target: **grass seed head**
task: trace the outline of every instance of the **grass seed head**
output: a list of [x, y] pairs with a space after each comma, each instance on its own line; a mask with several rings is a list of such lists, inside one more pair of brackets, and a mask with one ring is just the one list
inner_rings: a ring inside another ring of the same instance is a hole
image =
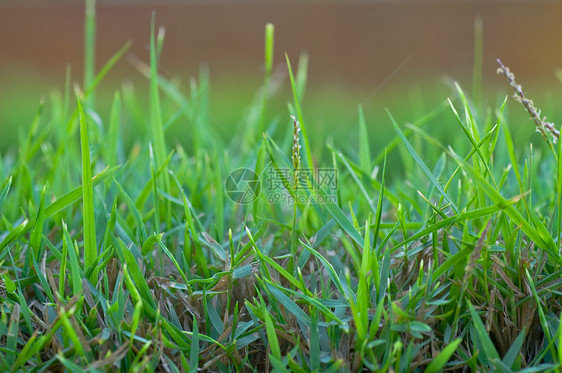
[[298, 171], [300, 167], [300, 150], [301, 146], [299, 142], [300, 125], [298, 121], [295, 116], [291, 115], [291, 117], [293, 120], [293, 136], [292, 157], [294, 173], [294, 187], [296, 188], [297, 181]]
[[500, 59], [496, 59], [500, 67], [497, 69], [497, 73], [504, 75], [515, 92], [514, 96], [517, 101], [521, 102], [535, 124], [538, 132], [542, 135], [545, 141], [549, 142], [548, 132], [550, 133], [554, 142], [558, 140], [560, 136], [560, 132], [555, 127], [553, 123], [546, 121], [546, 117], [541, 118], [541, 111], [536, 108], [532, 100], [527, 98], [522, 90], [522, 86], [517, 83], [514, 75], [510, 70], [510, 69], [503, 64]]

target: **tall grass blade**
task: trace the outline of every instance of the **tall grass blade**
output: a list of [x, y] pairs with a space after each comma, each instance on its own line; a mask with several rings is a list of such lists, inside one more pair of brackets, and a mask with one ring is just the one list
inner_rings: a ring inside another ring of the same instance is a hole
[[[85, 47], [84, 62], [84, 89], [88, 89], [92, 84], [95, 74], [95, 51], [96, 29], [96, 0], [86, 0], [86, 7], [84, 28], [84, 43]], [[87, 106], [93, 108], [95, 104], [95, 97], [93, 93], [87, 99]]]
[[359, 125], [359, 152], [360, 164], [361, 168], [368, 176], [371, 172], [371, 158], [370, 151], [369, 138], [366, 124], [362, 106], [360, 105], [358, 109]]
[[[80, 127], [80, 137], [82, 160], [82, 178], [83, 186], [82, 190], [83, 206], [83, 215], [84, 249], [84, 263], [86, 270], [95, 266], [98, 258], [96, 239], [94, 205], [92, 176], [90, 158], [90, 150], [88, 138], [88, 128], [86, 119], [80, 99], [77, 96], [77, 104], [79, 113]], [[95, 285], [97, 281], [97, 273], [93, 272], [90, 279]]]
[[[166, 159], [167, 154], [163, 127], [159, 93], [158, 76], [158, 68], [159, 64], [156, 47], [155, 22], [155, 12], [152, 15], [151, 27], [150, 50], [150, 111], [151, 137], [154, 143], [154, 152], [156, 165], [156, 169], [163, 165]], [[170, 194], [170, 184], [168, 172], [165, 169], [162, 176], [163, 182], [162, 187], [165, 193]], [[170, 219], [170, 202], [167, 203], [164, 215], [169, 227]]]

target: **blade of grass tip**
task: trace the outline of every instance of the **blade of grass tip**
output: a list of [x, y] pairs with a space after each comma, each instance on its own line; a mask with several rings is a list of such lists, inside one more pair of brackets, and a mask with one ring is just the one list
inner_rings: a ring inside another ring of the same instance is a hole
[[[475, 138], [474, 133], [469, 130], [460, 117], [454, 106], [452, 102], [448, 99], [449, 104], [453, 113], [472, 145], [474, 150], [477, 152], [487, 173], [490, 177], [497, 191], [498, 187], [491, 171], [488, 165], [486, 158], [482, 152], [477, 142], [479, 139]], [[478, 171], [482, 173], [481, 166], [478, 162], [475, 162], [475, 167], [478, 167]], [[459, 86], [457, 84], [458, 89], [462, 92]]]
[[446, 346], [433, 360], [426, 368], [425, 373], [433, 373], [441, 371], [444, 367], [447, 362], [456, 350], [462, 339], [460, 338], [454, 341]]
[[479, 129], [474, 118], [473, 112], [474, 110], [472, 109], [468, 99], [464, 92], [456, 80], [454, 84], [456, 90], [462, 102], [465, 114], [465, 120], [467, 124], [467, 128], [470, 124], [470, 129], [471, 135], [476, 139], [477, 143], [480, 139]]
[[386, 111], [392, 122], [394, 128], [408, 151], [417, 164], [428, 177], [437, 189], [441, 194], [450, 204], [454, 212], [458, 214], [458, 210], [456, 206], [452, 200], [447, 194], [441, 185], [438, 180], [436, 180], [432, 172], [428, 168], [409, 142], [391, 114], [387, 109]]
[[363, 111], [362, 105], [359, 105], [358, 109], [359, 127], [359, 148], [360, 164], [361, 168], [367, 175], [371, 175], [371, 165], [370, 150], [368, 134], [367, 127]]
[[[93, 266], [95, 266], [98, 257], [97, 250], [95, 226], [95, 221], [92, 180], [90, 158], [90, 152], [88, 138], [88, 129], [85, 115], [79, 98], [77, 96], [77, 101], [80, 123], [80, 131], [82, 162], [82, 176], [83, 186], [82, 190], [83, 202], [83, 209], [82, 213], [83, 217], [84, 253], [85, 263], [84, 263], [86, 271]], [[89, 280], [95, 285], [97, 282], [97, 273], [93, 272]]]
[[0, 251], [6, 247], [10, 244], [18, 239], [30, 230], [31, 230], [35, 223], [35, 219], [30, 220], [26, 218], [20, 225], [14, 228], [8, 233], [0, 244]]
[[260, 292], [257, 292], [260, 300], [264, 321], [266, 329], [267, 338], [272, 355], [279, 360], [281, 360], [281, 352], [279, 343], [278, 339], [272, 319], [267, 308], [267, 306]]
[[362, 261], [359, 273], [356, 304], [351, 304], [354, 315], [355, 322], [357, 333], [357, 341], [356, 348], [361, 349], [364, 342], [367, 336], [368, 330], [368, 309], [371, 303], [369, 294], [368, 273], [370, 269], [371, 259], [370, 228], [370, 223], [373, 215], [369, 212], [365, 226], [365, 236], [362, 254]]
[[[84, 56], [84, 89], [88, 89], [91, 85], [94, 79], [95, 71], [95, 50], [96, 28], [96, 4], [95, 0], [86, 0], [85, 18], [84, 27], [84, 41], [85, 45]], [[95, 98], [93, 92], [86, 101], [89, 108], [93, 108], [95, 104]]]
[[263, 88], [260, 115], [258, 134], [261, 134], [265, 128], [265, 116], [267, 99], [269, 94], [269, 89], [271, 74], [273, 69], [274, 51], [274, 25], [271, 23], [267, 23], [265, 27], [265, 45], [264, 49], [265, 65], [265, 78]]
[[265, 54], [265, 73], [266, 81], [268, 81], [271, 75], [273, 67], [274, 49], [274, 25], [271, 23], [267, 23], [265, 27], [265, 46], [264, 50]]
[[160, 58], [163, 47], [163, 44], [165, 36], [165, 28], [164, 26], [160, 26], [156, 37], [156, 59], [159, 60]]
[[45, 194], [46, 186], [44, 186], [41, 193], [40, 202], [35, 224], [32, 232], [30, 241], [30, 245], [36, 258], [39, 258], [40, 251], [45, 217]]
[[292, 70], [289, 58], [287, 54], [285, 54], [291, 84], [294, 100], [295, 107], [300, 125], [302, 137], [304, 142], [304, 146], [306, 167], [313, 170], [314, 165], [312, 161], [311, 149], [309, 141], [306, 130], [306, 126], [304, 125], [302, 111], [300, 105], [300, 99], [298, 89]]
[[[152, 15], [151, 28], [150, 51], [150, 111], [151, 133], [154, 144], [156, 166], [157, 170], [165, 161], [167, 152], [166, 151], [159, 94], [158, 79], [158, 60], [156, 48], [155, 23], [155, 15], [154, 11]], [[163, 189], [165, 193], [170, 194], [170, 183], [168, 173], [164, 169], [163, 176]], [[171, 202], [167, 200], [165, 213], [167, 226], [170, 226], [170, 218], [169, 214], [171, 209]]]
[[[65, 78], [64, 91], [62, 119], [65, 123], [68, 118], [69, 112], [69, 108], [72, 100], [71, 95], [71, 88], [70, 90], [71, 82], [71, 65], [67, 62], [66, 69]], [[65, 138], [61, 135], [65, 134], [62, 131], [58, 133], [62, 136], [58, 137], [61, 139]], [[63, 126], [55, 126], [60, 130], [63, 130]]]
[[109, 128], [107, 136], [107, 146], [104, 147], [105, 153], [105, 160], [106, 164], [113, 165], [117, 165], [117, 152], [118, 148], [119, 126], [121, 107], [120, 92], [116, 91], [113, 99], [110, 117]]
[[[132, 44], [130, 41], [128, 41], [112, 56], [100, 70], [93, 80], [89, 86], [85, 87], [84, 98], [86, 100], [94, 93], [97, 87], [106, 75], [121, 58], [128, 51]], [[78, 113], [75, 109], [66, 125], [66, 129], [69, 134], [74, 133], [74, 125], [76, 117]], [[133, 112], [132, 115], [138, 114], [137, 112]]]
[[295, 79], [296, 79], [296, 85], [298, 96], [302, 101], [305, 93], [307, 80], [308, 62], [308, 54], [304, 51], [299, 57], [299, 62]]
[[84, 95], [87, 99], [95, 90], [100, 83], [107, 74], [113, 67], [129, 49], [133, 43], [131, 41], [127, 41], [105, 64], [99, 71], [93, 80], [90, 86], [85, 87]]
[[137, 300], [135, 304], [133, 314], [131, 320], [131, 325], [130, 332], [131, 336], [130, 341], [130, 346], [133, 347], [134, 337], [138, 328], [142, 310], [142, 302], [141, 300]]
[[[87, 100], [99, 84], [111, 69], [120, 59], [131, 46], [132, 44], [129, 40], [125, 45], [114, 54], [102, 68], [95, 77], [90, 85], [85, 87], [84, 98]], [[74, 133], [74, 126], [75, 120], [78, 114], [76, 109], [74, 111], [66, 123], [67, 123], [66, 127], [67, 133], [71, 134]], [[68, 71], [68, 80], [70, 75], [70, 68]], [[135, 111], [131, 114], [137, 114]]]
[[141, 256], [145, 256], [154, 249], [154, 245], [158, 244], [162, 239], [162, 237], [164, 233], [159, 233], [161, 234], [154, 234], [148, 237], [146, 241], [142, 244], [141, 251]]

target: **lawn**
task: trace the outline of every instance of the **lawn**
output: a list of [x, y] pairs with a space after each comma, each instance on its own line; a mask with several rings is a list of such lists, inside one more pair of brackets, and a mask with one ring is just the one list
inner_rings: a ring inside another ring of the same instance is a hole
[[[209, 74], [204, 70], [185, 87], [158, 62], [165, 42], [152, 17], [149, 60], [133, 63], [149, 82], [146, 92], [125, 85], [108, 99], [99, 99], [99, 87], [109, 70], [128, 52], [128, 43], [100, 68], [95, 69], [95, 14], [89, 11], [86, 18], [84, 83], [72, 86], [70, 73], [62, 90], [41, 101], [31, 125], [0, 158], [0, 371], [93, 371], [332, 372], [545, 371], [562, 370], [561, 292], [562, 151], [555, 125], [543, 118], [505, 67], [499, 72], [507, 78], [503, 97], [495, 107], [487, 107], [481, 99], [478, 68], [470, 94], [457, 84], [432, 110], [399, 123], [390, 109], [383, 121], [394, 132], [386, 146], [374, 146], [373, 126], [361, 106], [344, 131], [357, 139], [355, 146], [340, 142], [335, 134], [319, 145], [303, 101], [307, 80], [306, 56], [296, 60], [285, 55], [292, 97], [285, 111], [272, 103], [280, 78], [273, 73], [274, 25], [265, 26], [265, 76], [239, 127], [224, 126], [209, 110]], [[515, 140], [507, 106], [532, 115], [525, 124], [539, 132], [525, 144]], [[168, 132], [179, 125], [189, 142], [181, 146]]]

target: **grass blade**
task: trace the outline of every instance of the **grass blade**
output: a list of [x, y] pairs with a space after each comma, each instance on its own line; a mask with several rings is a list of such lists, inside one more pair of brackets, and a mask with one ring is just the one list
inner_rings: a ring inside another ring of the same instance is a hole
[[[86, 8], [84, 30], [84, 44], [85, 48], [84, 53], [84, 89], [87, 89], [91, 86], [94, 79], [95, 71], [95, 50], [96, 28], [96, 4], [95, 0], [86, 0]], [[95, 103], [95, 95], [92, 93], [87, 102], [89, 107], [93, 108]]]
[[365, 120], [362, 106], [360, 105], [358, 109], [359, 125], [359, 145], [360, 165], [362, 170], [369, 175], [371, 172], [371, 160], [368, 131], [367, 130], [367, 126]]
[[[157, 72], [159, 63], [156, 49], [155, 20], [155, 14], [153, 12], [151, 26], [150, 51], [150, 112], [151, 136], [154, 142], [154, 146], [156, 169], [165, 163], [167, 153], [166, 149], [161, 110], [159, 94], [158, 79], [158, 74]], [[163, 176], [163, 189], [165, 193], [170, 194], [170, 182], [168, 172], [164, 169]], [[165, 213], [166, 220], [169, 224], [170, 218], [169, 214], [170, 210], [170, 204], [168, 201]]]
[[462, 340], [459, 338], [454, 341], [445, 347], [433, 360], [427, 367], [425, 370], [426, 373], [434, 373], [442, 370], [447, 362], [456, 350], [458, 346]]
[[[88, 138], [88, 128], [86, 118], [79, 98], [77, 96], [77, 102], [80, 124], [80, 137], [82, 160], [82, 176], [83, 186], [82, 190], [83, 204], [83, 220], [84, 242], [84, 263], [86, 271], [95, 266], [98, 258], [96, 239], [93, 191], [90, 158], [90, 150]], [[89, 280], [95, 284], [97, 281], [97, 274], [94, 270]]]
[[480, 317], [472, 305], [473, 304], [468, 304], [472, 321], [474, 327], [479, 340], [484, 350], [480, 351], [480, 355], [489, 360], [492, 359], [500, 359], [497, 351], [487, 332], [483, 323], [482, 322]]

